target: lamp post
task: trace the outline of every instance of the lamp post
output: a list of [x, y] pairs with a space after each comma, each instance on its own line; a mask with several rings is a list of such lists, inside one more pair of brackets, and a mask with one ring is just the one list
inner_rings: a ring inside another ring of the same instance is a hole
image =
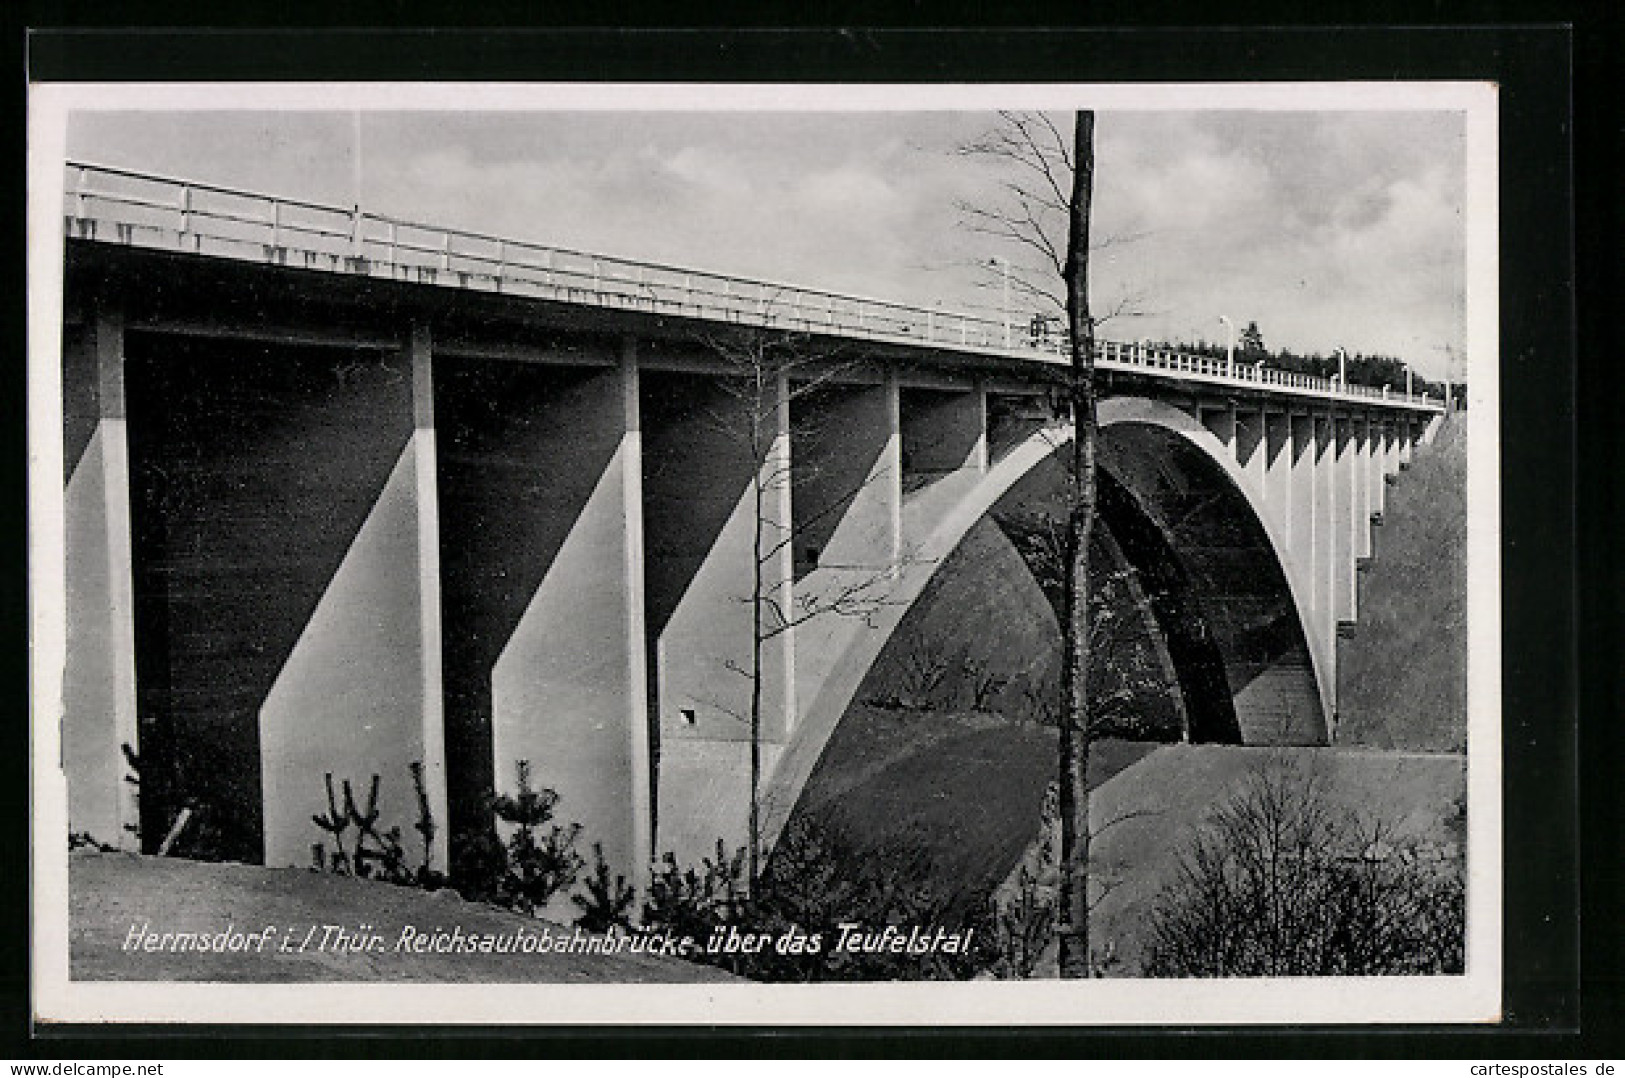
[[989, 261], [1000, 266], [1002, 281], [1002, 296], [1001, 307], [1003, 322], [1004, 347], [1008, 350], [1011, 346], [1010, 300], [1010, 269], [1008, 260], [1001, 256], [996, 256]]
[[352, 155], [354, 208], [353, 217], [352, 254], [358, 258], [363, 254], [363, 243], [361, 217], [363, 162], [362, 157], [362, 127], [360, 110], [355, 108], [352, 112], [353, 140], [353, 151]]
[[1232, 320], [1226, 315], [1220, 314], [1218, 320], [1227, 327], [1228, 332], [1227, 355], [1227, 375], [1233, 375], [1234, 365], [1234, 353], [1236, 334], [1235, 326]]
[[1339, 347], [1336, 350], [1339, 357], [1337, 381], [1342, 388], [1346, 391], [1346, 370], [1347, 354], [1345, 348]]

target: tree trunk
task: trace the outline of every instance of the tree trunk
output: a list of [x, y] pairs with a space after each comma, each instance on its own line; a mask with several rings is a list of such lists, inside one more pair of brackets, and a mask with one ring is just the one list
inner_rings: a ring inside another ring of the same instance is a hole
[[1066, 545], [1064, 651], [1058, 785], [1061, 843], [1058, 903], [1059, 973], [1062, 978], [1082, 978], [1090, 976], [1088, 883], [1089, 877], [1089, 816], [1087, 778], [1091, 732], [1088, 694], [1090, 593], [1089, 584], [1089, 549], [1096, 509], [1095, 484], [1097, 422], [1094, 377], [1094, 327], [1088, 300], [1089, 236], [1093, 189], [1094, 154], [1093, 150], [1094, 112], [1081, 109], [1076, 116], [1073, 184], [1069, 206], [1070, 221], [1065, 278], [1071, 349], [1069, 385], [1074, 432]]
[[760, 802], [763, 669], [762, 659], [764, 638], [763, 609], [765, 600], [763, 564], [763, 517], [765, 506], [762, 416], [764, 409], [764, 386], [760, 368], [755, 373], [755, 393], [751, 419], [750, 458], [755, 471], [752, 481], [754, 504], [752, 555], [753, 561], [751, 687], [749, 715], [750, 757], [748, 843], [748, 881], [750, 898], [755, 899], [759, 895], [760, 873]]

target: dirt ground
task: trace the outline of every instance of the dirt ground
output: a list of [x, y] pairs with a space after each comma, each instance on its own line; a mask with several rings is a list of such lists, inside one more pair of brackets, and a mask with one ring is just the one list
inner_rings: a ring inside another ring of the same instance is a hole
[[[70, 856], [70, 977], [87, 981], [210, 981], [229, 982], [642, 983], [730, 981], [730, 975], [696, 963], [644, 954], [538, 953], [417, 953], [397, 946], [408, 929], [433, 942], [435, 932], [481, 935], [521, 933], [560, 940], [570, 936], [570, 928], [463, 900], [452, 891], [430, 892], [297, 869], [272, 869], [236, 864], [216, 864], [122, 854], [77, 853]], [[213, 936], [228, 932], [244, 934], [245, 948], [234, 953], [150, 951], [141, 948], [144, 933], [198, 933]], [[339, 931], [359, 937], [382, 937], [371, 949], [358, 953], [343, 946]], [[246, 944], [255, 932], [264, 943]]]

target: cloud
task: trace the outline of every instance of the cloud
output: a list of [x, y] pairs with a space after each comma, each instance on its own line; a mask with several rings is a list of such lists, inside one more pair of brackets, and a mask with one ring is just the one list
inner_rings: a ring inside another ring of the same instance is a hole
[[[955, 202], [987, 200], [998, 174], [952, 151], [997, 122], [989, 113], [544, 113], [472, 114], [373, 113], [365, 116], [366, 199], [373, 208], [405, 217], [538, 242], [923, 304], [986, 310], [999, 302], [988, 259], [1013, 251], [958, 226]], [[1144, 235], [1097, 253], [1092, 291], [1100, 308], [1129, 293], [1143, 293], [1150, 316], [1108, 327], [1124, 337], [1215, 338], [1218, 314], [1259, 322], [1269, 344], [1325, 352], [1336, 346], [1404, 354], [1426, 367], [1437, 343], [1462, 344], [1464, 124], [1456, 113], [1187, 112], [1102, 114], [1097, 135], [1096, 237]], [[115, 164], [344, 204], [352, 199], [350, 117], [331, 113], [124, 113], [76, 116], [71, 152]]]

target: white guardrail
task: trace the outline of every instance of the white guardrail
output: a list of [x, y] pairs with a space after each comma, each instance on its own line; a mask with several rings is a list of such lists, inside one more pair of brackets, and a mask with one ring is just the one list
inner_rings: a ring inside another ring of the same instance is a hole
[[[435, 283], [605, 307], [661, 313], [1065, 363], [1068, 341], [1063, 331], [1038, 335], [1014, 322], [607, 256], [438, 227], [363, 211], [71, 161], [66, 165], [64, 213], [70, 237]], [[1309, 375], [1129, 343], [1098, 341], [1097, 362], [1101, 367], [1168, 375], [1196, 381], [1274, 389], [1288, 394], [1366, 400], [1442, 410], [1442, 400]]]

